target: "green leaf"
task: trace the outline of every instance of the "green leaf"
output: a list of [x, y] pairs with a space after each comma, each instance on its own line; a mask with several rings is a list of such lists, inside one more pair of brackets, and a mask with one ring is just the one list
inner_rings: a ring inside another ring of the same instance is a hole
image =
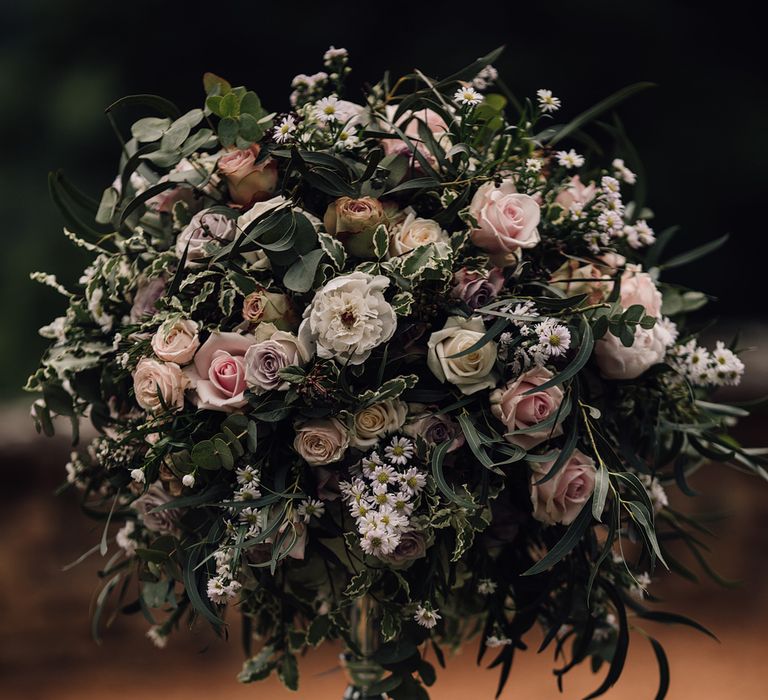
[[318, 248], [302, 255], [299, 255], [297, 260], [286, 272], [283, 279], [283, 283], [289, 290], [302, 293], [309, 291], [312, 287], [317, 269], [320, 262], [326, 253], [322, 248]]
[[384, 258], [388, 250], [389, 244], [389, 235], [387, 227], [382, 224], [377, 226], [373, 234], [373, 246], [374, 254], [379, 261]]
[[350, 598], [357, 598], [365, 594], [374, 582], [375, 571], [365, 568], [352, 578], [344, 591], [343, 596]]
[[591, 329], [588, 323], [584, 321], [582, 324], [582, 336], [580, 345], [578, 351], [569, 365], [556, 376], [539, 386], [534, 387], [523, 394], [525, 395], [545, 391], [546, 389], [556, 386], [573, 377], [586, 365], [591, 356], [594, 345], [594, 340]]
[[640, 528], [653, 553], [662, 563], [667, 569], [669, 568], [660, 550], [656, 535], [652, 518], [644, 505], [631, 501], [625, 504], [633, 519]]
[[231, 84], [223, 78], [211, 72], [206, 72], [203, 76], [203, 84], [207, 95], [215, 94], [220, 95], [226, 94], [232, 90]]
[[602, 522], [602, 517], [610, 485], [610, 477], [605, 464], [601, 462], [595, 477], [594, 494], [592, 506], [592, 514], [595, 519]]
[[500, 335], [506, 329], [509, 324], [509, 319], [503, 318], [497, 318], [488, 330], [474, 343], [471, 346], [460, 352], [450, 356], [445, 359], [453, 359], [465, 356], [473, 353], [480, 349]]
[[278, 667], [278, 676], [285, 687], [290, 690], [294, 691], [298, 690], [298, 663], [294, 654], [286, 653], [283, 657]]
[[135, 106], [148, 107], [172, 119], [176, 119], [180, 113], [176, 105], [164, 98], [156, 95], [148, 94], [137, 94], [123, 97], [114, 102], [105, 109], [106, 114], [120, 107]]
[[566, 125], [559, 129], [548, 141], [548, 145], [552, 147], [597, 117], [604, 112], [636, 93], [651, 87], [655, 87], [654, 83], [648, 82], [639, 82], [626, 87], [614, 93], [589, 109], [581, 113]]
[[678, 624], [690, 627], [699, 631], [716, 641], [720, 641], [717, 636], [704, 626], [692, 619], [680, 614], [662, 611], [650, 610], [643, 610], [637, 613], [640, 618], [665, 624]]
[[715, 251], [724, 245], [729, 240], [729, 234], [726, 234], [721, 237], [670, 259], [660, 265], [661, 269], [669, 269], [682, 266], [694, 261]]
[[224, 117], [219, 122], [217, 130], [218, 136], [223, 147], [231, 147], [235, 142], [239, 128], [239, 121], [231, 117]]
[[457, 494], [446, 481], [443, 472], [442, 467], [444, 459], [451, 445], [451, 441], [446, 441], [435, 446], [432, 451], [431, 461], [432, 473], [436, 484], [439, 489], [448, 500], [464, 507], [474, 508], [474, 503]]
[[539, 561], [521, 575], [526, 576], [535, 575], [547, 570], [560, 561], [572, 551], [580, 541], [585, 531], [592, 521], [592, 498], [591, 496], [576, 518], [569, 526], [564, 535], [550, 551]]
[[[228, 444], [220, 438], [216, 437], [212, 441], [218, 458], [222, 467], [228, 470], [232, 469], [234, 465], [234, 458]], [[193, 450], [193, 462], [194, 460], [194, 448]]]
[[331, 261], [338, 272], [342, 271], [346, 263], [347, 257], [345, 249], [343, 245], [339, 240], [325, 232], [318, 232], [317, 234], [321, 247]]
[[413, 293], [408, 292], [399, 292], [392, 298], [391, 305], [398, 316], [407, 316], [410, 314], [414, 301]]
[[663, 700], [667, 696], [670, 684], [670, 670], [668, 660], [665, 652], [661, 644], [655, 638], [647, 637], [652, 646], [657, 662], [659, 669], [659, 688], [654, 700]]
[[311, 623], [307, 632], [307, 643], [312, 646], [317, 646], [323, 641], [328, 638], [332, 624], [328, 615], [318, 615]]
[[191, 458], [193, 462], [197, 467], [208, 470], [217, 470], [221, 468], [222, 464], [219, 454], [213, 441], [209, 440], [205, 440], [195, 445], [191, 451]]
[[422, 177], [410, 179], [390, 189], [383, 193], [383, 196], [388, 196], [399, 192], [424, 189], [432, 187], [437, 187], [441, 184], [438, 180], [432, 177]]
[[167, 118], [151, 117], [146, 117], [135, 122], [131, 128], [131, 134], [138, 142], [154, 142], [161, 138], [171, 125], [171, 120]]

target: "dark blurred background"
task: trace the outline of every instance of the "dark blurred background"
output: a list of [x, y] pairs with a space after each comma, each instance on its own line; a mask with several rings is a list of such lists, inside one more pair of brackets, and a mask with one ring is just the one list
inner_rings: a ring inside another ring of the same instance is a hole
[[[0, 408], [0, 467], [5, 477], [0, 496], [0, 564], [0, 673], [11, 679], [0, 697], [49, 698], [81, 697], [84, 683], [104, 689], [92, 697], [196, 697], [194, 689], [214, 696], [247, 697], [229, 684], [238, 666], [236, 644], [225, 652], [218, 644], [198, 666], [193, 655], [209, 642], [187, 637], [164, 657], [142, 642], [140, 626], [121, 623], [98, 651], [88, 642], [87, 609], [98, 561], [66, 575], [59, 568], [96, 542], [101, 534], [78, 516], [73, 497], [52, 498], [68, 449], [64, 440], [35, 443], [18, 394], [44, 345], [36, 329], [63, 311], [63, 301], [54, 293], [27, 280], [31, 269], [56, 273], [65, 284], [77, 279], [86, 259], [63, 238], [59, 216], [48, 198], [46, 174], [60, 167], [83, 189], [97, 198], [114, 177], [119, 151], [103, 109], [123, 94], [162, 93], [185, 110], [202, 104], [202, 72], [210, 70], [257, 91], [268, 110], [286, 110], [292, 76], [322, 70], [322, 52], [331, 44], [349, 49], [353, 70], [349, 99], [389, 68], [395, 75], [417, 67], [432, 75], [446, 75], [502, 43], [508, 48], [496, 66], [516, 95], [529, 96], [543, 86], [562, 99], [567, 118], [629, 83], [649, 79], [659, 87], [635, 96], [619, 110], [627, 130], [643, 159], [656, 231], [678, 223], [683, 229], [670, 248], [671, 254], [731, 232], [729, 245], [708, 259], [670, 272], [668, 279], [717, 296], [710, 312], [719, 315], [721, 336], [738, 329], [763, 351], [745, 355], [749, 373], [740, 397], [758, 396], [768, 385], [768, 318], [765, 312], [767, 255], [765, 223], [768, 103], [763, 25], [747, 1], [737, 0], [709, 10], [694, 2], [654, 0], [529, 3], [410, 3], [166, 2], [95, 3], [84, 0], [0, 0], [0, 349], [0, 398], [9, 402]], [[735, 514], [716, 557], [734, 577], [746, 580], [742, 590], [722, 594], [709, 585], [696, 590], [667, 581], [659, 585], [670, 601], [716, 625], [727, 644], [717, 647], [686, 632], [655, 630], [673, 645], [673, 698], [761, 697], [755, 669], [768, 609], [759, 581], [766, 573], [766, 485], [710, 468], [698, 478], [700, 486], [729, 494], [725, 503]], [[548, 660], [525, 654], [507, 697], [555, 697], [554, 682], [544, 671]], [[640, 652], [641, 663], [610, 697], [652, 697], [651, 653]], [[468, 673], [467, 655], [436, 691], [435, 700], [462, 697], [452, 683]], [[342, 684], [338, 676], [308, 677], [315, 698]], [[742, 438], [754, 445], [766, 434], [760, 416], [742, 428]], [[311, 673], [333, 665], [332, 653], [314, 660]], [[574, 698], [592, 682], [584, 679], [565, 695]], [[481, 679], [484, 697], [494, 683]]]

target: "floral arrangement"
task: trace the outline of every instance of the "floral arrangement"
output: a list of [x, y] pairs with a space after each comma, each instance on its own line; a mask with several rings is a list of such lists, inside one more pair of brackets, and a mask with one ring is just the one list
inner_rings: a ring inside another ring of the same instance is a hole
[[[532, 99], [517, 100], [492, 67], [497, 51], [441, 81], [416, 72], [372, 86], [359, 103], [342, 99], [349, 70], [347, 51], [331, 48], [325, 55], [326, 72], [295, 77], [287, 113], [268, 113], [255, 93], [207, 73], [205, 106], [182, 114], [164, 98], [144, 95], [123, 98], [106, 111], [119, 134], [118, 111], [142, 108], [159, 115], [136, 120], [122, 146], [119, 175], [96, 203], [56, 172], [50, 189], [65, 218], [67, 238], [94, 256], [75, 289], [66, 289], [51, 275], [32, 275], [65, 295], [68, 311], [41, 332], [53, 342], [27, 388], [41, 395], [32, 408], [39, 431], [53, 433], [52, 416], [70, 416], [76, 440], [80, 419], [89, 418], [99, 435], [67, 465], [68, 483], [81, 490], [84, 510], [105, 523], [103, 540], [92, 551], [107, 556], [92, 625], [97, 637], [107, 607], [143, 613], [158, 647], [183, 620], [206, 622], [220, 635], [240, 618], [247, 659], [239, 680], [250, 683], [276, 672], [289, 689], [298, 687], [297, 656], [326, 640], [339, 639], [378, 670], [364, 691], [398, 699], [423, 698], [446, 654], [474, 637], [500, 674], [499, 693], [530, 630], [539, 625], [555, 657], [557, 681], [584, 660], [608, 672], [591, 698], [603, 693], [619, 678], [633, 628], [652, 621], [698, 625], [682, 616], [653, 609], [648, 587], [657, 564], [694, 579], [668, 548], [681, 540], [702, 561], [701, 524], [671, 507], [664, 490], [671, 484], [693, 496], [686, 477], [705, 461], [731, 462], [764, 475], [765, 458], [729, 437], [727, 430], [746, 410], [710, 400], [714, 388], [739, 382], [744, 367], [734, 347], [702, 348], [686, 316], [708, 298], [661, 280], [661, 273], [715, 249], [723, 239], [660, 262], [674, 228], [655, 234], [635, 153], [618, 120], [595, 121], [645, 84], [632, 85], [564, 124], [555, 121], [562, 102], [544, 88]], [[349, 616], [363, 598], [373, 611], [376, 649], [361, 649]], [[661, 670], [660, 698], [668, 687], [668, 663], [660, 643], [649, 636]]]

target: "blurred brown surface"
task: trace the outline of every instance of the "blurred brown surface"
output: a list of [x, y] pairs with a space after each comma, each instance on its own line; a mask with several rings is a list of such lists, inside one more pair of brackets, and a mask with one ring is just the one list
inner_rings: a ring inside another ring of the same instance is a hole
[[[250, 686], [239, 685], [235, 678], [242, 661], [237, 624], [233, 624], [231, 642], [223, 643], [201, 629], [172, 637], [166, 650], [156, 650], [144, 636], [144, 619], [119, 617], [105, 634], [103, 646], [96, 646], [90, 636], [88, 615], [100, 561], [97, 554], [66, 574], [61, 569], [100, 539], [100, 527], [79, 514], [73, 494], [54, 498], [53, 492], [62, 479], [68, 448], [65, 440], [41, 441], [31, 449], [24, 437], [28, 430], [26, 423], [13, 430], [6, 420], [0, 447], [0, 469], [3, 476], [0, 502], [0, 696], [3, 700], [116, 699], [289, 698], [340, 699], [345, 681], [335, 665], [339, 649], [325, 647], [301, 661], [301, 690], [290, 694], [274, 679]], [[649, 590], [665, 601], [661, 608], [690, 615], [714, 631], [721, 644], [691, 630], [647, 623], [647, 630], [665, 644], [672, 670], [671, 700], [694, 698], [762, 698], [768, 696], [762, 676], [768, 608], [768, 485], [724, 467], [712, 466], [693, 477], [693, 486], [720, 499], [717, 504], [733, 515], [717, 526], [721, 539], [712, 542], [713, 560], [723, 575], [744, 581], [737, 589], [723, 589], [705, 578], [697, 587], [675, 577], [660, 577]], [[503, 698], [581, 698], [600, 684], [601, 678], [583, 667], [566, 676], [564, 695], [557, 693], [551, 651], [536, 655], [537, 638], [531, 636], [529, 651], [518, 654]], [[498, 674], [475, 667], [473, 648], [451, 659], [430, 693], [434, 700], [493, 698]], [[658, 678], [651, 648], [641, 634], [633, 634], [625, 675], [607, 696], [608, 700], [653, 698]], [[702, 497], [693, 501], [678, 496], [675, 503], [704, 510], [713, 504]], [[748, 445], [760, 442], [759, 424], [746, 425]]]

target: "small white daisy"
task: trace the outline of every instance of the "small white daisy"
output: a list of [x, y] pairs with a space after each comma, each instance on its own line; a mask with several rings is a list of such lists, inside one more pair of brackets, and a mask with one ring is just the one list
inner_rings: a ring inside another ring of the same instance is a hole
[[512, 640], [508, 637], [504, 636], [491, 635], [486, 638], [485, 643], [488, 648], [498, 648], [503, 646], [507, 646], [512, 644]]
[[414, 619], [419, 625], [428, 629], [433, 629], [436, 625], [438, 620], [442, 619], [437, 608], [433, 609], [428, 603], [426, 606], [419, 604], [414, 615]]
[[353, 126], [347, 125], [340, 130], [337, 136], [336, 148], [343, 150], [354, 148], [359, 143], [359, 139], [357, 135], [356, 130]]
[[569, 329], [564, 325], [545, 322], [536, 326], [536, 331], [539, 337], [539, 344], [542, 351], [551, 357], [558, 357], [564, 354], [570, 348], [571, 336]]
[[400, 480], [403, 490], [409, 493], [416, 495], [422, 491], [426, 484], [426, 475], [414, 467], [411, 467], [404, 473], [400, 475]]
[[258, 485], [259, 481], [259, 474], [256, 468], [249, 465], [241, 469], [237, 469], [235, 473], [238, 484], [244, 485], [249, 484]]
[[470, 86], [459, 88], [454, 95], [454, 101], [455, 101], [462, 105], [475, 106], [479, 104], [484, 100], [483, 96]]
[[389, 445], [385, 446], [385, 457], [394, 464], [405, 465], [413, 456], [413, 443], [405, 437], [394, 437]]
[[581, 155], [575, 152], [572, 148], [570, 151], [558, 151], [555, 155], [560, 165], [568, 169], [582, 167], [585, 162], [585, 158]]
[[540, 172], [543, 166], [543, 160], [538, 158], [528, 158], [525, 165], [526, 170], [537, 173]]
[[370, 477], [374, 484], [386, 486], [390, 484], [394, 484], [397, 480], [398, 476], [394, 468], [390, 465], [378, 465], [373, 470]]
[[487, 578], [483, 578], [478, 581], [477, 588], [477, 592], [481, 595], [491, 595], [496, 591], [497, 587], [497, 583], [492, 580]]
[[280, 143], [284, 143], [290, 140], [297, 129], [294, 117], [289, 115], [284, 118], [279, 125], [274, 127], [274, 140]]
[[613, 160], [612, 165], [617, 178], [619, 178], [628, 184], [635, 184], [637, 179], [636, 174], [627, 167], [622, 159], [617, 158]]
[[334, 96], [330, 96], [321, 99], [316, 104], [314, 108], [314, 113], [318, 120], [326, 123], [338, 120], [338, 98]]
[[549, 113], [554, 112], [561, 108], [561, 103], [560, 99], [554, 96], [550, 90], [544, 89], [539, 89], [536, 94], [537, 94], [538, 105], [542, 112]]
[[305, 523], [309, 523], [312, 517], [319, 518], [325, 513], [325, 504], [321, 501], [317, 499], [308, 499], [300, 504], [297, 509], [297, 513], [301, 519], [302, 518]]

